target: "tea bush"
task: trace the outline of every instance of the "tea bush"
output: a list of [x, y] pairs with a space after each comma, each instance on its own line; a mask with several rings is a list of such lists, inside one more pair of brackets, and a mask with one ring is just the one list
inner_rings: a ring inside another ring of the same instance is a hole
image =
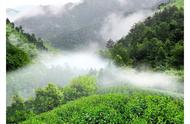
[[21, 124], [50, 124], [73, 123], [79, 123], [84, 124], [88, 123], [93, 124], [99, 123], [101, 124], [114, 123], [112, 124], [118, 123], [122, 123], [137, 124], [141, 123], [146, 124], [158, 124], [156, 123], [165, 124], [163, 123], [172, 124], [183, 124], [183, 116], [184, 118], [183, 109], [183, 100], [179, 98], [169, 97], [171, 96], [165, 96], [153, 94], [142, 94], [137, 92], [130, 95], [118, 94], [96, 95], [83, 98], [70, 102], [57, 108], [52, 111], [47, 112], [31, 118]]

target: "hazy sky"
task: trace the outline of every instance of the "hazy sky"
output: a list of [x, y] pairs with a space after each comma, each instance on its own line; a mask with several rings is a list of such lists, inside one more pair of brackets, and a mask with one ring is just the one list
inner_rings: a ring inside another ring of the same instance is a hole
[[82, 0], [6, 0], [6, 7], [9, 8], [17, 8], [21, 6], [34, 5], [45, 5], [52, 4], [59, 5], [63, 5], [69, 2], [78, 2]]

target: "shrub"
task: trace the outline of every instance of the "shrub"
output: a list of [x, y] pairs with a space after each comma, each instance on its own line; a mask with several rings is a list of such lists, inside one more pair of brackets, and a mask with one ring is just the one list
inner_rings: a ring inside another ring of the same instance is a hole
[[45, 112], [51, 110], [55, 107], [59, 106], [59, 105], [63, 104], [64, 100], [63, 99], [63, 94], [62, 89], [57, 86], [52, 84], [48, 84], [48, 86], [44, 88], [40, 88], [36, 90], [35, 95], [36, 93], [34, 100], [32, 101], [34, 109], [35, 114], [36, 113], [40, 113]]
[[63, 88], [64, 95], [65, 101], [68, 101], [73, 100], [79, 98], [83, 96], [88, 96], [96, 93], [97, 88], [96, 83], [96, 78], [92, 76], [87, 75], [85, 76], [80, 76], [76, 78], [74, 78], [66, 88]]
[[7, 107], [7, 114], [6, 123], [9, 124], [17, 124], [17, 123], [25, 120], [29, 117], [33, 116], [35, 114], [32, 111], [28, 110], [26, 105], [24, 104], [24, 100], [20, 97], [17, 95], [13, 97], [13, 101], [12, 105]]

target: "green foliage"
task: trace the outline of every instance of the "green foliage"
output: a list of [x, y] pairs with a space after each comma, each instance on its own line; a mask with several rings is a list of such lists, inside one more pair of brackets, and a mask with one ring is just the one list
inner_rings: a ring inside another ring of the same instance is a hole
[[12, 106], [8, 106], [7, 109], [7, 116], [6, 121], [7, 119], [7, 124], [17, 124], [17, 123], [25, 120], [30, 117], [34, 115], [34, 113], [27, 108], [26, 104], [25, 104], [23, 99], [17, 95], [13, 97], [13, 101]]
[[184, 8], [184, 0], [173, 0], [173, 3], [171, 3], [179, 8]]
[[165, 96], [149, 94], [136, 93], [131, 95], [112, 94], [108, 95], [97, 95], [84, 98], [74, 101], [68, 103], [64, 105], [57, 108], [50, 112], [41, 114], [35, 117], [32, 117], [28, 120], [21, 124], [33, 124], [40, 123], [38, 124], [49, 123], [80, 123], [84, 124], [89, 123], [95, 124], [96, 123], [100, 123], [104, 124], [109, 123], [136, 123], [134, 124], [142, 123], [146, 124], [165, 123], [175, 123], [182, 124], [184, 115], [183, 112], [183, 100], [181, 99]]
[[[21, 100], [19, 96], [19, 99], [17, 100], [16, 98], [16, 103], [14, 99], [12, 105], [8, 107], [7, 112], [7, 124], [8, 122], [10, 123], [12, 122], [17, 123], [26, 120], [28, 117], [28, 111], [32, 113], [38, 114], [49, 111], [55, 108], [56, 107], [61, 105], [69, 101], [78, 99], [78, 98], [95, 94], [97, 91], [96, 80], [94, 77], [88, 75], [84, 76], [80, 76], [76, 78], [73, 79], [66, 87], [62, 88], [57, 86], [53, 84], [49, 84], [44, 88], [38, 88], [35, 92], [35, 96], [32, 98], [25, 101]], [[27, 114], [21, 118], [21, 119], [17, 117], [22, 113]], [[20, 113], [18, 113], [14, 111], [18, 111]], [[17, 106], [21, 106], [22, 107], [17, 107]]]
[[6, 51], [7, 51], [6, 58], [6, 65], [7, 71], [14, 70], [19, 68], [25, 65], [26, 65], [31, 62], [30, 56], [25, 52], [21, 49], [7, 42]]
[[13, 97], [13, 102], [10, 107], [9, 105], [7, 108], [7, 123], [9, 124], [13, 123], [16, 124], [27, 119], [29, 117], [34, 115], [34, 113], [37, 114], [51, 110], [56, 107], [63, 104], [64, 101], [63, 96], [62, 89], [55, 85], [51, 84], [50, 84], [46, 87], [37, 89], [35, 93], [35, 97], [27, 100], [28, 101], [25, 101], [20, 97], [17, 96]]
[[7, 18], [6, 25], [6, 35], [7, 53], [7, 60], [6, 58], [7, 64], [7, 71], [11, 71], [19, 68], [31, 62], [34, 57], [37, 56], [37, 52], [41, 50], [47, 50], [47, 49], [43, 43], [43, 40], [39, 38], [38, 40], [33, 33], [32, 35], [25, 33], [21, 26], [17, 27], [15, 27], [14, 23], [11, 23]]
[[163, 4], [160, 5], [160, 9], [164, 9], [164, 8], [172, 6], [176, 6], [178, 8], [184, 8], [184, 0], [169, 0], [169, 3]]
[[184, 82], [184, 70], [182, 70], [170, 69], [171, 70], [166, 70], [165, 73], [172, 75], [174, 75], [176, 77], [178, 77], [176, 78], [180, 81], [178, 82]]
[[131, 65], [135, 67], [138, 66], [143, 65], [147, 65], [155, 69], [159, 69], [160, 70], [170, 68], [174, 68], [179, 69], [183, 68], [184, 58], [184, 43], [183, 45], [184, 37], [184, 17], [183, 10], [175, 7], [170, 7], [166, 8], [162, 11], [155, 13], [155, 15], [151, 17], [149, 17], [143, 22], [137, 24], [132, 28], [127, 36], [119, 40], [113, 47], [108, 49], [110, 53], [103, 54], [114, 60], [115, 63], [121, 66], [127, 66]]
[[88, 75], [84, 76], [80, 76], [76, 78], [73, 79], [70, 84], [70, 87], [78, 89], [76, 90], [80, 92], [80, 91], [84, 92], [83, 91], [87, 92], [83, 94], [86, 95], [84, 94], [89, 95], [90, 95], [95, 93], [97, 88], [96, 84], [96, 80], [95, 77]]
[[33, 104], [33, 109], [34, 109], [33, 111], [38, 114], [39, 113], [45, 112], [51, 110], [56, 107], [62, 104], [63, 104], [64, 100], [63, 98], [63, 94], [61, 88], [57, 87], [57, 86], [52, 84], [48, 84], [48, 86], [44, 88], [40, 88], [36, 90], [35, 95], [35, 97], [32, 102]]
[[83, 96], [88, 96], [96, 93], [97, 88], [96, 84], [96, 80], [95, 77], [94, 77], [87, 75], [85, 76], [80, 76], [76, 78], [74, 78], [66, 88], [63, 88], [64, 95], [65, 101], [68, 101], [73, 100], [79, 98]]
[[[128, 87], [124, 86], [118, 87], [107, 87], [97, 88], [94, 77], [89, 76], [87, 75], [78, 77], [72, 80], [68, 86], [62, 89], [54, 85], [50, 84], [46, 87], [37, 89], [35, 97], [24, 102], [19, 97], [17, 101], [7, 108], [7, 122], [36, 124], [37, 123], [41, 124], [46, 123], [50, 124], [53, 123], [118, 123], [137, 123], [142, 122], [146, 124], [153, 123], [183, 123], [183, 100], [181, 96], [177, 97], [173, 97], [164, 93], [158, 92], [149, 91], [145, 89], [143, 90], [138, 89], [135, 87]], [[92, 95], [96, 93], [100, 95], [98, 95], [87, 97], [82, 96]], [[19, 114], [23, 114], [22, 118], [18, 118]], [[35, 118], [33, 113], [37, 114]], [[77, 99], [82, 97], [82, 99]], [[114, 93], [118, 93], [114, 95]], [[112, 95], [105, 95], [110, 94]]]

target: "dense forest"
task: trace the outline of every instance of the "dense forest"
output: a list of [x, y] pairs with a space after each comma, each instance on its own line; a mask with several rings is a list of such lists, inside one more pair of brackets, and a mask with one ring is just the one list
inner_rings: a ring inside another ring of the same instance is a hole
[[150, 67], [160, 70], [165, 70], [171, 68], [179, 69], [183, 69], [184, 59], [184, 21], [183, 8], [178, 9], [178, 8], [174, 6], [172, 7], [168, 7], [163, 10], [156, 12], [153, 17], [149, 17], [143, 22], [137, 24], [131, 29], [129, 34], [121, 39], [115, 43], [110, 39], [107, 43], [108, 50], [103, 53], [106, 56], [114, 60], [115, 63], [121, 66], [130, 66], [136, 67], [143, 64]]
[[[7, 113], [7, 124], [60, 124], [64, 123], [99, 124], [116, 123], [145, 124], [184, 124], [183, 78], [184, 58], [184, 21], [183, 0], [172, 0], [168, 3], [160, 4], [154, 14], [143, 21], [136, 23], [131, 29], [127, 35], [116, 41], [109, 39], [104, 49], [95, 52], [102, 59], [109, 60], [108, 64], [105, 68], [95, 69], [91, 68], [78, 71], [76, 67], [71, 68], [69, 65], [63, 66], [56, 66], [50, 67], [45, 65], [48, 61], [29, 67], [25, 70], [25, 66], [35, 63], [35, 59], [41, 51], [50, 52], [46, 41], [37, 37], [33, 34], [27, 33], [21, 27], [15, 25], [7, 19], [7, 24], [6, 28], [7, 34], [7, 73], [7, 92], [8, 96]], [[70, 41], [78, 42], [72, 39], [78, 39], [70, 34]], [[142, 84], [138, 85], [132, 85], [137, 81], [141, 80]], [[145, 73], [144, 67], [148, 67], [149, 71]], [[78, 32], [83, 33], [88, 32], [88, 26], [84, 32]], [[80, 66], [80, 60], [76, 60]], [[82, 59], [82, 57], [77, 57], [77, 59]], [[68, 54], [64, 53], [64, 57]], [[158, 79], [158, 83], [154, 84]], [[62, 44], [60, 41], [60, 48]], [[130, 67], [132, 69], [129, 73]], [[143, 85], [149, 85], [145, 87]], [[163, 74], [164, 77], [162, 81]]]

